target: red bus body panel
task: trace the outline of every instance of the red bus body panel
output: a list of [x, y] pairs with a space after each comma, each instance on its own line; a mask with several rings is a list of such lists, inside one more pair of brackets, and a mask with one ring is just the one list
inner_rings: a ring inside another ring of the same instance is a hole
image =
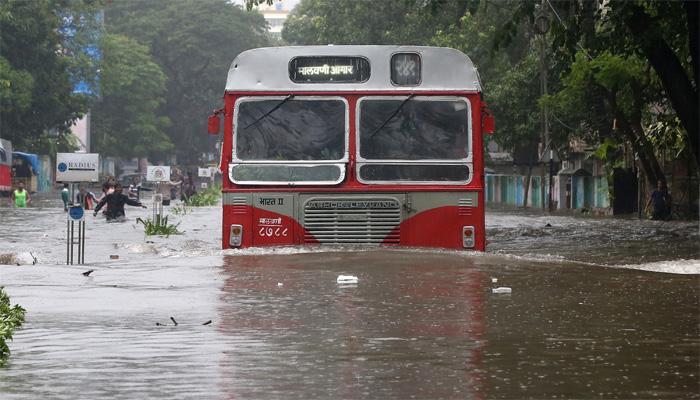
[[11, 174], [11, 170], [10, 165], [0, 164], [0, 191], [7, 191], [11, 190], [12, 185]]

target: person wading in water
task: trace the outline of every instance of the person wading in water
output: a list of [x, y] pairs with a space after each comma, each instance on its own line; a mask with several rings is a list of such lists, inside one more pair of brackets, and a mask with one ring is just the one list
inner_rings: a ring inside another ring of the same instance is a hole
[[657, 182], [657, 187], [651, 194], [646, 204], [645, 209], [648, 213], [651, 207], [651, 219], [656, 220], [669, 220], [671, 217], [671, 213], [672, 199], [667, 187], [666, 182], [660, 179]]
[[12, 192], [12, 204], [17, 208], [26, 208], [30, 201], [30, 197], [28, 191], [24, 189], [24, 185], [23, 181], [18, 183], [18, 188]]
[[70, 198], [69, 184], [68, 183], [64, 183], [61, 192], [61, 196], [63, 203], [64, 207], [64, 211], [68, 212], [68, 206]]
[[76, 202], [82, 206], [86, 210], [92, 209], [97, 202], [95, 195], [91, 192], [86, 190], [84, 186], [80, 186], [78, 194], [76, 194]]
[[106, 217], [108, 222], [118, 222], [125, 221], [126, 217], [125, 216], [124, 205], [127, 204], [133, 206], [139, 206], [143, 208], [147, 208], [138, 201], [129, 199], [128, 196], [122, 193], [122, 184], [117, 183], [114, 188], [114, 192], [106, 195], [100, 201], [95, 208], [93, 215], [96, 216], [100, 209], [106, 204], [108, 208], [107, 207]]

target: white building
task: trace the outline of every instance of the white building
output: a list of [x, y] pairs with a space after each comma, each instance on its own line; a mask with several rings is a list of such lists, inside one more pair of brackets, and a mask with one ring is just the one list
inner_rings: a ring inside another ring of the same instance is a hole
[[298, 0], [276, 0], [273, 5], [268, 5], [264, 3], [257, 6], [257, 10], [263, 15], [269, 26], [269, 32], [274, 38], [281, 39], [281, 34], [283, 26], [292, 9], [298, 2]]

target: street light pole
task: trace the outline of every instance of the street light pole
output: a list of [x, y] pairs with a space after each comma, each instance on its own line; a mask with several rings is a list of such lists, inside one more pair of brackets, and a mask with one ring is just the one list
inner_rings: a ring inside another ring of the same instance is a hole
[[[548, 93], [548, 80], [546, 56], [546, 35], [550, 27], [549, 20], [545, 14], [546, 4], [547, 0], [543, 0], [540, 6], [539, 15], [536, 16], [534, 28], [535, 32], [540, 38], [541, 84], [542, 97]], [[554, 165], [553, 163], [554, 153], [549, 136], [548, 111], [548, 107], [546, 103], [543, 107], [543, 117], [542, 121], [543, 129], [543, 140], [544, 144], [542, 157], [546, 155], [547, 150], [549, 150], [549, 169], [548, 178], [547, 201], [548, 210], [551, 213], [553, 209], [552, 198], [553, 174]], [[542, 193], [544, 196], [545, 187], [542, 183]], [[545, 206], [544, 199], [542, 195], [543, 203], [543, 211]], [[542, 175], [544, 179], [544, 170]]]

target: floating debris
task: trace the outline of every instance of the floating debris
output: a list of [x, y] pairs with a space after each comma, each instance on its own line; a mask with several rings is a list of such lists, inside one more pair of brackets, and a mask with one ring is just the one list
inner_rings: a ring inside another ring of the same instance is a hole
[[177, 322], [171, 315], [170, 319], [174, 324], [176, 327], [178, 324]]
[[212, 323], [212, 320], [209, 320], [205, 322], [201, 325], [208, 325]]
[[351, 275], [339, 275], [337, 278], [337, 283], [340, 284], [355, 284], [359, 281], [358, 277]]
[[510, 294], [512, 291], [513, 290], [509, 287], [497, 287], [499, 288], [494, 288], [492, 289], [492, 293], [506, 294]]
[[277, 287], [282, 287], [285, 285], [283, 283], [279, 282], [277, 283]]
[[115, 260], [119, 259], [119, 255], [110, 255], [110, 259]]
[[93, 272], [95, 271], [92, 269], [89, 270], [84, 272], [83, 271], [82, 275], [87, 277]]
[[0, 254], [0, 265], [10, 265], [18, 263], [14, 254]]
[[491, 280], [492, 283], [496, 283], [498, 282], [498, 278], [496, 278], [492, 277]]

